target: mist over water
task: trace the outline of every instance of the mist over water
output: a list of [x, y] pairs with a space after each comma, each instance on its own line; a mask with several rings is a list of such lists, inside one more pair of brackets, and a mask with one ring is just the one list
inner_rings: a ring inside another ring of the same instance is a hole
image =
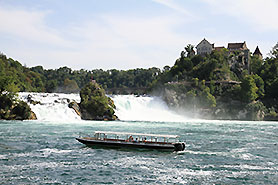
[[117, 108], [116, 110], [116, 114], [119, 118], [120, 120], [133, 121], [143, 121], [166, 122], [183, 122], [188, 120], [187, 118], [179, 115], [170, 110], [169, 109], [165, 103], [160, 98], [156, 97], [137, 97], [133, 95], [118, 95], [113, 97], [114, 102]]

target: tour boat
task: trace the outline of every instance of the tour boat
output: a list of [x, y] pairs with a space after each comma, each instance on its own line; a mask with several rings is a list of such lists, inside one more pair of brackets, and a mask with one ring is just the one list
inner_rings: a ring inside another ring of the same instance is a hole
[[135, 133], [121, 132], [99, 131], [95, 131], [93, 136], [81, 136], [75, 139], [82, 143], [88, 146], [98, 146], [121, 147], [131, 147], [138, 148], [153, 149], [164, 150], [181, 151], [185, 149], [185, 144], [182, 142], [178, 142], [179, 135], [169, 135], [151, 134]]

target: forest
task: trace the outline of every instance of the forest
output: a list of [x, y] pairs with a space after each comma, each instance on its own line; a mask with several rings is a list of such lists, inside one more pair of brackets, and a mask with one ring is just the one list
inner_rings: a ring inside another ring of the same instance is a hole
[[30, 68], [23, 66], [17, 61], [16, 61], [11, 58], [7, 58], [4, 54], [0, 54], [0, 78], [5, 82], [14, 88], [19, 91], [46, 92], [78, 93], [82, 87], [86, 84], [91, 80], [96, 80], [104, 89], [115, 88], [143, 88], [150, 87], [151, 83], [156, 79], [161, 72], [160, 68], [156, 68], [142, 69], [142, 68], [126, 70], [119, 70], [113, 69], [105, 71], [101, 69], [85, 70], [84, 69], [78, 70], [73, 70], [67, 67], [61, 67], [58, 69], [45, 69], [41, 66], [32, 67]]

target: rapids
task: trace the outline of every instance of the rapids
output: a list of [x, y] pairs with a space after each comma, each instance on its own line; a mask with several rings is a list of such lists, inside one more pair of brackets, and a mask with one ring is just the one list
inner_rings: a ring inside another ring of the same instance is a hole
[[[129, 121], [143, 121], [166, 122], [182, 122], [188, 120], [186, 117], [183, 117], [171, 111], [167, 106], [160, 98], [156, 97], [143, 96], [125, 95], [114, 95], [110, 97], [112, 98], [116, 106], [116, 114], [120, 120]], [[32, 100], [42, 102], [39, 104], [34, 105], [29, 103], [32, 110], [37, 116], [38, 120], [45, 121], [71, 121], [80, 120], [80, 117], [76, 114], [74, 110], [68, 107], [68, 103], [72, 101], [80, 102], [79, 94], [48, 93], [34, 93], [22, 92], [18, 94], [20, 99], [27, 102], [28, 95], [31, 95]]]
[[80, 116], [77, 115], [74, 110], [68, 107], [68, 103], [72, 101], [80, 102], [80, 99], [79, 94], [74, 94], [52, 93], [36, 93], [24, 92], [20, 92], [19, 95], [19, 99], [23, 100], [23, 101], [27, 102], [27, 98], [29, 94], [30, 95], [33, 101], [38, 101], [41, 103], [35, 105], [28, 103], [30, 105], [31, 109], [36, 115], [38, 120], [43, 121], [69, 121], [69, 122], [77, 120], [81, 120]]

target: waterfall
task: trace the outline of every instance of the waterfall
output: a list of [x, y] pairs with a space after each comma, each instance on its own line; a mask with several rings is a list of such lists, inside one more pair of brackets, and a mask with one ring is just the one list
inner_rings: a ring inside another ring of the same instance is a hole
[[139, 96], [139, 97], [132, 95], [117, 95], [112, 98], [113, 99], [117, 109], [116, 110], [116, 114], [119, 118], [121, 120], [136, 121], [140, 121], [169, 122], [182, 122], [187, 120], [187, 118], [182, 116], [178, 115], [170, 110], [164, 101], [157, 97]]
[[19, 93], [19, 99], [24, 100], [22, 101], [28, 102], [27, 100], [28, 96], [30, 96], [32, 100], [39, 102], [39, 103], [34, 105], [29, 103], [28, 103], [30, 106], [32, 110], [36, 115], [38, 120], [45, 121], [72, 121], [81, 120], [80, 116], [77, 115], [74, 110], [68, 107], [68, 103], [72, 101], [80, 102], [80, 99], [79, 94], [74, 94], [52, 93], [36, 93], [23, 92]]
[[[169, 110], [166, 104], [161, 99], [157, 97], [139, 96], [139, 97], [132, 95], [115, 95], [110, 98], [112, 98], [116, 106], [115, 112], [120, 120], [131, 121], [139, 121], [168, 122], [182, 122], [187, 120], [187, 118], [180, 116]], [[79, 94], [48, 93], [38, 93], [21, 92], [19, 95], [19, 99], [28, 102], [28, 95], [32, 100], [40, 102], [34, 105], [29, 103], [32, 110], [36, 115], [38, 120], [47, 121], [72, 121], [81, 120], [80, 116], [77, 115], [74, 110], [68, 107], [68, 103], [72, 101], [80, 102], [80, 98]]]

